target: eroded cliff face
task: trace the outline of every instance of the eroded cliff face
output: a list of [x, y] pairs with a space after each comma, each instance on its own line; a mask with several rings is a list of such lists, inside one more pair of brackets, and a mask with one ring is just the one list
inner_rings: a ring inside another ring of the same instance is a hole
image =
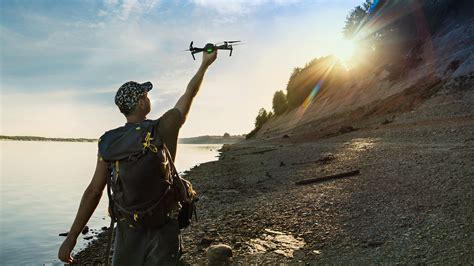
[[438, 95], [472, 90], [474, 78], [474, 19], [471, 14], [472, 9], [468, 3], [466, 8], [462, 6], [449, 14], [435, 33], [427, 36], [425, 40], [402, 57], [411, 59], [412, 64], [398, 76], [394, 78], [388, 70], [387, 62], [371, 62], [372, 66], [368, 68], [356, 68], [348, 70], [347, 74], [338, 86], [329, 86], [320, 90], [309, 106], [297, 108], [281, 116], [269, 120], [256, 135], [255, 140], [280, 138], [285, 135], [297, 137], [304, 141], [330, 136], [359, 128], [363, 128], [378, 123], [387, 123], [395, 119], [399, 114], [412, 111], [421, 106], [425, 101]]

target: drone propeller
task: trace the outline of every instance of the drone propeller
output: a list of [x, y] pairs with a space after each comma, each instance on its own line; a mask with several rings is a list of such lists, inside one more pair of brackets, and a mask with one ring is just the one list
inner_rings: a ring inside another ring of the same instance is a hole
[[215, 45], [217, 46], [225, 44], [229, 45], [227, 44], [230, 44], [237, 43], [241, 41], [224, 41], [222, 42], [216, 43]]

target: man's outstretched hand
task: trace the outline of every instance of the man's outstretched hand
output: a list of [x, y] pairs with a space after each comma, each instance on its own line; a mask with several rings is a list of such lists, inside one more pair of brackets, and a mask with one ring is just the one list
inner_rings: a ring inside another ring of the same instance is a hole
[[66, 263], [71, 263], [73, 262], [73, 258], [71, 254], [72, 251], [76, 243], [76, 240], [72, 239], [71, 239], [67, 237], [62, 244], [59, 250], [58, 254], [58, 258], [62, 261]]
[[205, 51], [203, 52], [202, 65], [206, 67], [210, 66], [216, 59], [217, 57], [217, 49], [210, 53], [208, 53]]

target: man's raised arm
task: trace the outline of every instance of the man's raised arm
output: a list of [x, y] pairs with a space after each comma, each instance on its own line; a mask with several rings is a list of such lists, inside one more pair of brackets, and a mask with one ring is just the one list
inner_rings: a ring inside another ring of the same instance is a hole
[[207, 69], [215, 60], [217, 56], [217, 49], [211, 53], [203, 52], [203, 56], [201, 65], [196, 73], [190, 81], [184, 94], [180, 97], [175, 106], [181, 113], [183, 119], [182, 121], [184, 125], [187, 115], [189, 111], [193, 100], [199, 90], [201, 84], [205, 73]]

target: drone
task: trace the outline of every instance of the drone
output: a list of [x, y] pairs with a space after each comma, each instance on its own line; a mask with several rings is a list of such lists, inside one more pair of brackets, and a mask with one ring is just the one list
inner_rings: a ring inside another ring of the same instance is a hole
[[192, 40], [190, 44], [188, 49], [184, 51], [190, 51], [193, 58], [195, 61], [195, 56], [193, 55], [200, 52], [204, 52], [211, 53], [216, 50], [230, 50], [230, 52], [229, 56], [232, 56], [233, 46], [238, 45], [240, 44], [235, 44], [233, 43], [238, 43], [241, 41], [226, 41], [219, 43], [214, 44], [210, 43], [208, 43], [202, 48], [193, 47], [193, 42]]

